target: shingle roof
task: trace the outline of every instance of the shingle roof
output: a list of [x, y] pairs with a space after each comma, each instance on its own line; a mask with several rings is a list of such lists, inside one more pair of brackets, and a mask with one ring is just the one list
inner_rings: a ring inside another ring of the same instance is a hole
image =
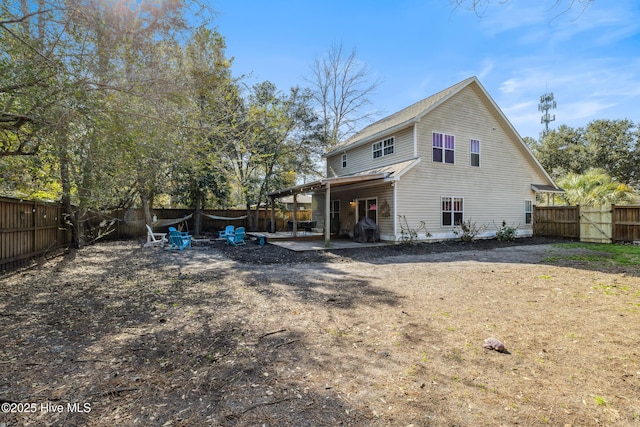
[[408, 124], [426, 113], [443, 100], [447, 98], [473, 82], [478, 82], [477, 77], [471, 77], [422, 100], [367, 126], [353, 136], [339, 144], [330, 152], [324, 155], [328, 156], [336, 152], [340, 152], [349, 146], [365, 141], [381, 132], [386, 132], [394, 128]]

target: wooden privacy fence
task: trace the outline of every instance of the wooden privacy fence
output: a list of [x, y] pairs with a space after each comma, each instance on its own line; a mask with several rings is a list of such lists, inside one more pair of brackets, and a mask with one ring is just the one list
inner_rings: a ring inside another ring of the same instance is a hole
[[65, 246], [70, 242], [70, 234], [63, 230], [62, 208], [60, 205], [14, 199], [0, 198], [0, 271], [5, 271], [26, 265], [33, 258]]
[[[100, 213], [96, 212], [90, 213], [84, 227], [94, 228], [98, 228], [101, 222], [115, 220], [112, 231], [106, 238], [121, 238], [138, 237], [146, 235], [146, 231], [143, 210], [139, 208], [132, 209], [111, 211]], [[214, 233], [223, 230], [228, 224], [237, 227], [248, 227], [248, 221], [246, 217], [246, 210], [234, 209], [204, 209], [202, 217], [202, 233]], [[191, 231], [195, 228], [194, 223], [194, 210], [190, 209], [154, 209], [151, 214], [160, 220], [177, 220], [185, 218], [172, 226], [185, 230]], [[258, 211], [257, 231], [270, 231], [271, 211], [262, 209]], [[287, 230], [287, 221], [292, 220], [293, 212], [285, 211], [276, 213], [275, 224], [277, 231]], [[306, 221], [311, 220], [311, 211], [298, 211], [296, 217], [297, 221]], [[165, 232], [170, 225], [154, 227], [154, 231]]]
[[599, 243], [624, 242], [640, 242], [640, 206], [613, 206], [586, 207], [576, 206], [553, 206], [535, 207], [534, 216], [534, 235], [539, 236], [571, 238], [586, 242]]

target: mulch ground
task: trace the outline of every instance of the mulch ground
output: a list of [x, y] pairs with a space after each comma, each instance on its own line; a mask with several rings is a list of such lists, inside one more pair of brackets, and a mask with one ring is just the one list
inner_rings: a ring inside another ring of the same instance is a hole
[[[587, 250], [590, 256], [574, 258], [545, 239], [523, 239], [514, 243], [491, 241], [437, 243], [297, 253], [271, 245], [230, 248], [219, 242], [181, 252], [142, 247], [141, 242], [111, 242], [96, 244], [0, 277], [0, 426], [448, 426], [479, 425], [639, 426], [640, 420], [640, 266], [607, 264], [606, 255]], [[501, 339], [510, 353], [499, 353], [482, 347], [487, 337]]]

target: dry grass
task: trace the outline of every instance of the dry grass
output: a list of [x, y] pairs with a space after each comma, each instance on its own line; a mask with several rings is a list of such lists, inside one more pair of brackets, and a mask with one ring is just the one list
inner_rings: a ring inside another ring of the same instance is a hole
[[[0, 425], [111, 426], [115, 425], [330, 426], [341, 424], [358, 426], [549, 425], [559, 426], [640, 425], [640, 268], [636, 265], [616, 266], [593, 257], [567, 258], [568, 250], [545, 246], [516, 247], [494, 250], [402, 255], [369, 257], [369, 263], [332, 254], [322, 262], [260, 266], [233, 262], [224, 253], [235, 248], [198, 248], [180, 253], [141, 248], [134, 243], [111, 243], [90, 247], [31, 269], [0, 277], [0, 400], [38, 404], [35, 414], [0, 414]], [[502, 339], [511, 354], [503, 354], [481, 348], [485, 337]], [[89, 413], [68, 412], [67, 403], [91, 404]], [[44, 412], [42, 404], [64, 405], [61, 413]], [[578, 247], [575, 253], [593, 252]]]

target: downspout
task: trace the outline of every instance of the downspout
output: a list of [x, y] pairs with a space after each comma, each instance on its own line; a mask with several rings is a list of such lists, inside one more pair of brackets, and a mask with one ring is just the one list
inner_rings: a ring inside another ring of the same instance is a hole
[[418, 123], [416, 122], [413, 127], [413, 145], [414, 151], [413, 155], [415, 159], [416, 158], [418, 157], [418, 128], [417, 130]]
[[325, 212], [325, 247], [330, 249], [330, 234], [331, 232], [330, 227], [331, 223], [330, 212], [330, 184], [328, 181], [326, 184], [326, 189]]
[[397, 188], [396, 181], [392, 181], [391, 186], [392, 186], [393, 198], [393, 204], [392, 213], [394, 220], [393, 219], [393, 224], [394, 242], [397, 241], [398, 232], [397, 228], [398, 224], [397, 207]]

